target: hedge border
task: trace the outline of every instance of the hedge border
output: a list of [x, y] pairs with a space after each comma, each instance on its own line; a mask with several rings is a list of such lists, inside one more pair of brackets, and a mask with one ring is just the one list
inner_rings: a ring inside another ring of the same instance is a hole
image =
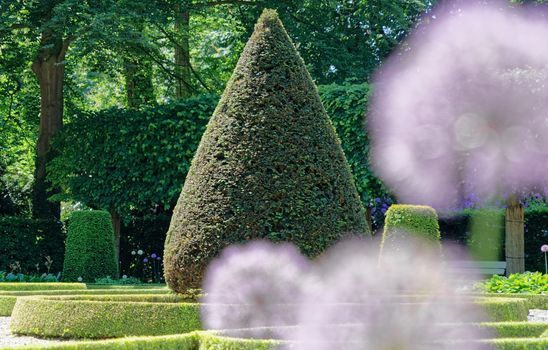
[[45, 282], [0, 282], [0, 291], [21, 291], [44, 290], [76, 290], [87, 289], [86, 284], [82, 283], [73, 283], [55, 282], [51, 283]]
[[11, 292], [5, 291], [0, 291], [0, 316], [10, 316], [14, 307], [18, 297], [29, 296], [48, 296], [77, 295], [124, 295], [147, 294], [162, 295], [171, 294], [171, 291], [166, 288], [159, 289], [151, 288], [147, 288], [143, 289], [97, 289], [75, 290], [60, 290], [52, 291], [54, 290], [34, 291], [15, 291]]
[[[200, 314], [201, 305], [184, 296], [157, 294], [108, 294], [96, 295], [37, 296], [18, 297], [13, 309], [11, 328], [14, 333], [22, 335], [32, 335], [40, 337], [71, 338], [89, 339], [172, 334], [186, 333], [201, 329]], [[508, 321], [526, 321], [528, 313], [526, 300], [513, 298], [476, 298], [472, 300], [487, 312], [490, 320], [495, 322]], [[415, 303], [405, 303], [411, 306]]]
[[187, 333], [201, 329], [200, 312], [200, 303], [184, 303], [184, 297], [172, 295], [142, 295], [110, 295], [50, 296], [31, 296], [18, 298], [12, 312], [11, 331], [16, 334], [55, 338], [70, 338], [89, 339], [161, 335]]
[[[40, 346], [6, 347], [0, 348], [2, 350], [14, 349], [31, 350], [140, 350], [144, 349], [151, 350], [244, 350], [275, 350], [281, 343], [280, 341], [272, 340], [229, 338], [212, 332], [201, 331], [183, 334], [163, 336], [145, 337], [135, 337], [109, 340], [69, 342], [69, 343]], [[493, 339], [480, 341], [484, 343], [493, 345], [499, 350], [545, 350], [548, 346], [548, 338], [505, 338], [503, 339]]]

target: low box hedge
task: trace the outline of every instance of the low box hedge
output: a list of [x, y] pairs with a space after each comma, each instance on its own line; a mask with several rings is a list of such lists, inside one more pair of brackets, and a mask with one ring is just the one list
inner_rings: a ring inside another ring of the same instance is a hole
[[28, 282], [30, 283], [22, 282], [0, 282], [0, 291], [19, 291], [42, 290], [79, 290], [86, 289], [86, 284], [82, 283], [63, 283], [55, 282], [51, 283], [41, 282]]
[[90, 339], [134, 336], [161, 335], [186, 333], [201, 329], [200, 314], [200, 304], [194, 303], [185, 303], [183, 297], [171, 295], [162, 296], [150, 295], [124, 295], [82, 296], [59, 296], [55, 297], [41, 296], [19, 297], [12, 312], [11, 331], [16, 334], [43, 337]]
[[[230, 338], [218, 335], [211, 332], [193, 332], [185, 334], [162, 336], [125, 338], [109, 340], [74, 342], [59, 344], [36, 346], [14, 347], [4, 347], [0, 349], [5, 350], [19, 349], [30, 350], [150, 350], [273, 350], [279, 347], [281, 342], [274, 340], [246, 339]], [[496, 339], [482, 340], [483, 343], [492, 345], [494, 349], [503, 350], [543, 350], [548, 348], [548, 339], [538, 338], [505, 338], [503, 339]]]
[[492, 322], [488, 323], [483, 323], [479, 326], [482, 327], [493, 332], [494, 336], [497, 338], [539, 338], [542, 334], [548, 330], [548, 323], [534, 322]]
[[74, 290], [52, 290], [20, 291], [0, 291], [0, 316], [10, 316], [17, 300], [17, 297], [26, 296], [32, 296], [43, 295], [47, 296], [74, 295], [104, 295], [108, 294], [113, 295], [122, 295], [145, 294], [162, 295], [171, 294], [171, 291], [166, 288], [146, 288], [142, 289], [96, 289]]
[[527, 321], [529, 311], [527, 299], [517, 298], [480, 298], [475, 301], [487, 314], [491, 322], [525, 321]]

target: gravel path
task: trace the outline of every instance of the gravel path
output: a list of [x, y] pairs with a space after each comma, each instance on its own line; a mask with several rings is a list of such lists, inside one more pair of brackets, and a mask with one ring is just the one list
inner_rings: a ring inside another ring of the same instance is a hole
[[11, 317], [0, 317], [0, 347], [9, 346], [37, 345], [59, 344], [61, 341], [56, 340], [47, 340], [24, 336], [16, 336], [11, 333], [9, 327]]

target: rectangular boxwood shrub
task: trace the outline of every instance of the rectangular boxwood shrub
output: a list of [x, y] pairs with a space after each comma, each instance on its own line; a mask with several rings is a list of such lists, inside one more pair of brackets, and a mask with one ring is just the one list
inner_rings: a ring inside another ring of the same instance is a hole
[[[54, 273], [60, 272], [63, 266], [65, 233], [63, 223], [55, 220], [38, 220], [18, 217], [0, 216], [0, 271], [10, 271], [10, 264], [19, 262], [22, 273], [45, 273], [47, 270], [44, 264], [48, 255], [52, 258], [53, 264], [50, 271]], [[39, 272], [36, 268], [37, 263], [39, 267]]]
[[118, 278], [118, 263], [116, 255], [115, 240], [110, 214], [105, 211], [93, 211], [80, 211], [72, 213], [69, 223], [63, 272], [63, 278], [69, 281], [80, 280], [78, 281], [92, 282], [96, 279], [108, 276]]

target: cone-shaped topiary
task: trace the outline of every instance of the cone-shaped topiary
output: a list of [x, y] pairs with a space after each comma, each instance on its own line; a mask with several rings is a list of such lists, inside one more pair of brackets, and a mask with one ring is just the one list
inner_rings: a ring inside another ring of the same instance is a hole
[[440, 232], [437, 212], [432, 207], [420, 205], [409, 205], [400, 204], [390, 206], [386, 213], [385, 222], [381, 246], [381, 250], [388, 249], [403, 249], [412, 242], [425, 243], [425, 246], [433, 246], [435, 247], [440, 245]]
[[315, 256], [346, 233], [368, 233], [365, 215], [338, 138], [322, 105], [315, 86], [300, 57], [287, 34], [275, 11], [265, 10], [243, 52], [231, 79], [210, 121], [191, 166], [173, 216], [166, 240], [164, 265], [166, 281], [173, 290], [183, 293], [187, 287], [199, 287], [206, 264], [227, 245], [255, 238], [294, 242], [306, 255]]
[[110, 214], [105, 211], [79, 211], [72, 214], [69, 222], [66, 243], [63, 276], [64, 280], [72, 281], [79, 280], [86, 282], [95, 282], [95, 279], [110, 276], [114, 278], [118, 277], [118, 266], [116, 255], [114, 234]]

